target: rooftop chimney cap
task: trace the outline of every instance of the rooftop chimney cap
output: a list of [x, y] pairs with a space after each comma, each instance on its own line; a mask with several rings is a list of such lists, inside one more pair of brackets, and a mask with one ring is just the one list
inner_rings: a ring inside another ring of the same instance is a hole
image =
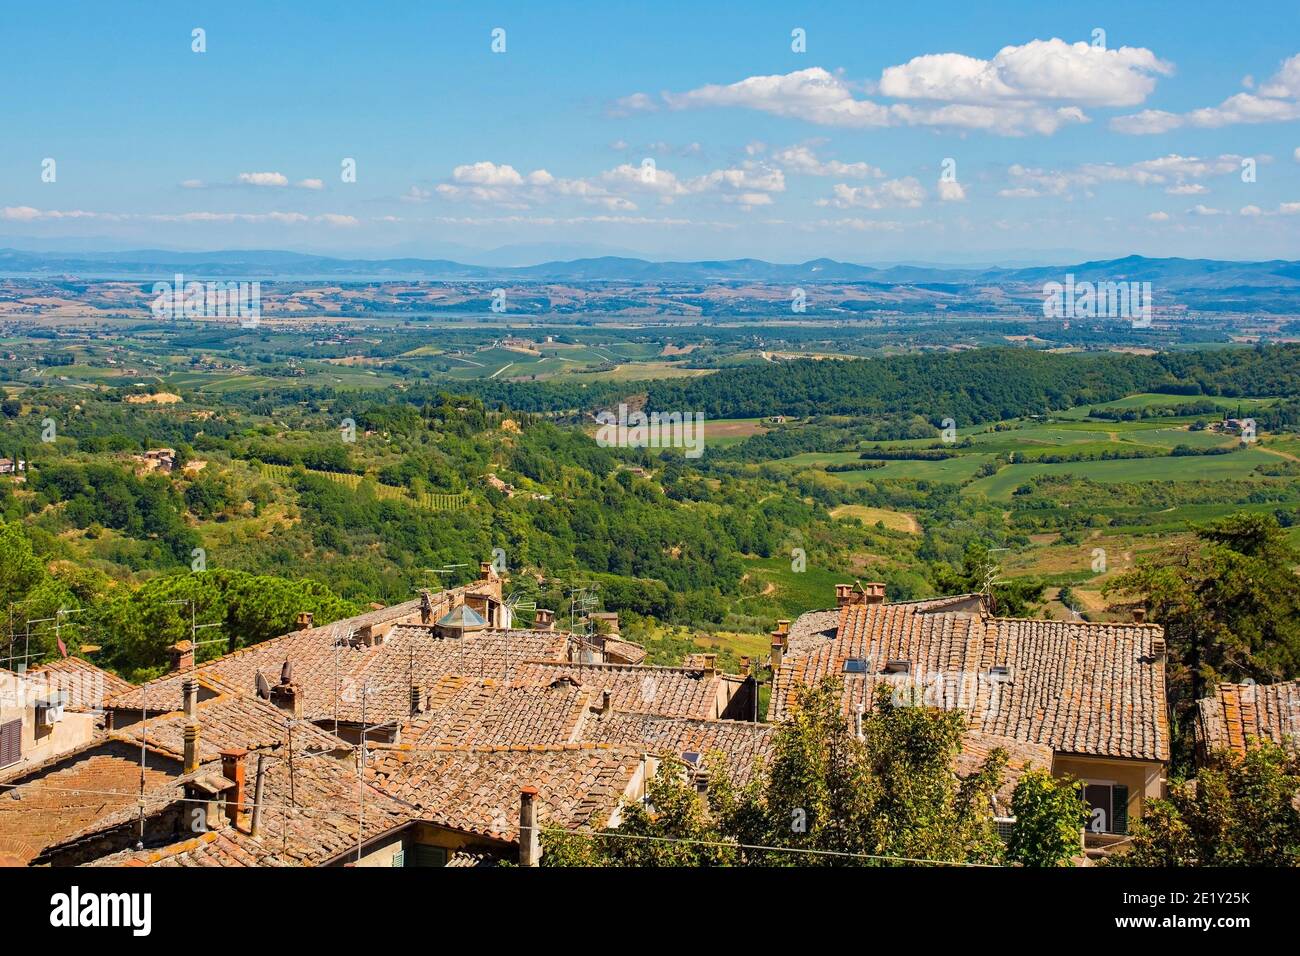
[[536, 787], [530, 785], [522, 787], [520, 791], [521, 795], [533, 796], [533, 797], [537, 796], [539, 792]]

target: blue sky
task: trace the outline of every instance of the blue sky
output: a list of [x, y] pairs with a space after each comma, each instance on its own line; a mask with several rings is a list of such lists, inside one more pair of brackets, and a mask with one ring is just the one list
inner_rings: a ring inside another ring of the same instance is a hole
[[[473, 260], [477, 251], [517, 245], [520, 257], [615, 252], [662, 258], [758, 257], [787, 262], [825, 256], [856, 261], [1040, 261], [1074, 254], [1300, 258], [1300, 4], [1042, 3], [785, 4], [767, 3], [318, 3], [305, 4], [58, 3], [12, 5], [5, 14], [0, 162], [0, 244], [28, 248], [274, 248], [356, 255], [442, 255]], [[356, 160], [356, 182], [340, 179], [345, 158]], [[192, 51], [194, 28], [205, 30], [206, 52]], [[505, 52], [491, 50], [496, 28], [505, 30]], [[805, 31], [805, 52], [792, 50], [795, 29]]]

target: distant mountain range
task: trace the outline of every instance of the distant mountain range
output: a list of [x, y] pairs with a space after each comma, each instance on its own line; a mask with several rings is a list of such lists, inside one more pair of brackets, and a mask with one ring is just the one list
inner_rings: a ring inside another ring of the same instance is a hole
[[38, 252], [0, 248], [0, 275], [35, 277], [117, 278], [138, 281], [163, 280], [180, 271], [193, 278], [369, 280], [417, 280], [603, 283], [634, 282], [717, 284], [730, 283], [800, 284], [826, 282], [964, 289], [975, 286], [1032, 286], [1074, 275], [1076, 281], [1151, 281], [1158, 294], [1185, 290], [1231, 294], [1237, 291], [1291, 293], [1300, 289], [1300, 260], [1237, 261], [1202, 259], [1128, 257], [1051, 266], [988, 268], [894, 265], [880, 267], [822, 259], [796, 264], [779, 264], [757, 259], [665, 262], [614, 256], [543, 262], [528, 266], [469, 265], [451, 260], [411, 258], [369, 259], [338, 258], [274, 250], [240, 250], [201, 252], [146, 250], [98, 252]]

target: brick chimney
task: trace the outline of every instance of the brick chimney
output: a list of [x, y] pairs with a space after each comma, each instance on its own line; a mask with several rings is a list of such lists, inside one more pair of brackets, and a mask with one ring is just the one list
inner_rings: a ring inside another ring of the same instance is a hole
[[410, 687], [410, 713], [413, 717], [425, 711], [427, 704], [426, 692], [424, 687], [413, 683]]
[[492, 561], [480, 561], [479, 581], [494, 581], [499, 579], [495, 566]]
[[749, 656], [742, 656], [740, 659], [740, 676], [750, 676], [751, 661]]
[[870, 582], [861, 586], [863, 594], [863, 603], [872, 605], [884, 603], [886, 594], [886, 584], [882, 582]]
[[284, 711], [297, 720], [302, 717], [302, 695], [297, 685], [292, 683], [280, 683], [271, 688], [270, 701], [273, 705]]
[[1146, 607], [1135, 607], [1132, 612], [1132, 619], [1134, 624], [1144, 624], [1146, 620]]
[[772, 632], [771, 655], [771, 663], [773, 671], [778, 670], [781, 665], [784, 653], [788, 646], [790, 620], [779, 620], [776, 629]]
[[245, 748], [236, 748], [221, 749], [222, 776], [235, 783], [234, 789], [226, 794], [226, 815], [231, 825], [238, 827], [239, 815], [242, 811], [245, 797], [245, 758], [248, 752]]
[[519, 827], [519, 866], [524, 867], [539, 867], [540, 845], [536, 814], [536, 799], [538, 792], [535, 787], [528, 786], [521, 789], [520, 794]]
[[856, 597], [853, 590], [853, 585], [847, 584], [835, 584], [836, 606], [840, 608], [850, 604], [856, 603]]
[[604, 717], [609, 715], [613, 712], [612, 697], [612, 692], [607, 688], [602, 690], [600, 699], [599, 712], [600, 716]]
[[534, 628], [538, 630], [550, 631], [554, 629], [555, 614], [553, 610], [541, 608], [535, 610]]
[[197, 719], [192, 718], [184, 724], [183, 732], [184, 748], [183, 773], [188, 774], [197, 770], [199, 766], [199, 752], [200, 726]]
[[312, 612], [307, 611], [302, 611], [298, 613], [296, 620], [296, 629], [301, 631], [313, 628], [313, 623], [314, 617]]
[[181, 640], [168, 648], [171, 664], [171, 671], [175, 673], [193, 668], [195, 661], [193, 643], [188, 640]]

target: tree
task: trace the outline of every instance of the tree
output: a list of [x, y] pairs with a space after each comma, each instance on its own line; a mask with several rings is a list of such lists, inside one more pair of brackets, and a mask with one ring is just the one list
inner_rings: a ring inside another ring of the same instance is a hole
[[1024, 774], [1013, 792], [1011, 808], [1016, 821], [1007, 850], [1007, 859], [1025, 866], [1050, 867], [1066, 865], [1081, 850], [1081, 830], [1088, 816], [1078, 781], [1055, 778], [1048, 771], [1034, 767]]
[[[1194, 543], [1121, 574], [1105, 588], [1105, 593], [1135, 597], [1147, 607], [1153, 620], [1163, 625], [1170, 657], [1168, 680], [1176, 717], [1184, 719], [1195, 700], [1205, 696], [1221, 681], [1253, 680], [1268, 683], [1300, 677], [1300, 581], [1292, 571], [1300, 556], [1273, 515], [1240, 512], [1197, 530]], [[1188, 755], [1185, 741], [1179, 741], [1184, 761]]]
[[[984, 592], [992, 578], [996, 577], [997, 567], [987, 546], [980, 541], [972, 541], [966, 547], [960, 569], [954, 569], [945, 564], [932, 565], [932, 576], [936, 589], [943, 595]], [[1035, 579], [1019, 579], [992, 583], [991, 590], [997, 614], [1009, 617], [1028, 617], [1042, 599], [1045, 583]]]
[[[699, 867], [736, 864], [738, 852], [718, 829], [715, 815], [691, 782], [692, 770], [679, 760], [665, 759], [659, 765], [647, 788], [645, 802], [629, 802], [624, 808], [620, 827], [597, 834], [573, 834], [562, 831], [547, 831], [542, 836], [545, 848], [542, 860], [548, 866], [654, 866]], [[710, 771], [722, 771], [722, 764], [714, 758]]]
[[665, 762], [650, 787], [648, 805], [629, 804], [620, 827], [600, 835], [549, 835], [547, 845], [553, 865], [864, 865], [922, 861], [997, 863], [1004, 852], [992, 822], [992, 802], [1007, 756], [996, 750], [976, 771], [963, 779], [953, 768], [966, 728], [964, 715], [893, 700], [885, 688], [864, 720], [861, 739], [839, 709], [843, 686], [832, 678], [804, 692], [791, 719], [776, 730], [770, 765], [742, 787], [733, 781], [716, 755], [708, 759], [708, 800], [700, 799], [679, 763]]
[[1300, 816], [1295, 803], [1300, 787], [1300, 758], [1269, 741], [1241, 756], [1223, 753], [1216, 754], [1200, 769], [1197, 779], [1173, 787], [1168, 798], [1151, 801], [1141, 821], [1135, 825], [1130, 851], [1108, 860], [1112, 865], [1158, 867], [1219, 866], [1300, 866]]

